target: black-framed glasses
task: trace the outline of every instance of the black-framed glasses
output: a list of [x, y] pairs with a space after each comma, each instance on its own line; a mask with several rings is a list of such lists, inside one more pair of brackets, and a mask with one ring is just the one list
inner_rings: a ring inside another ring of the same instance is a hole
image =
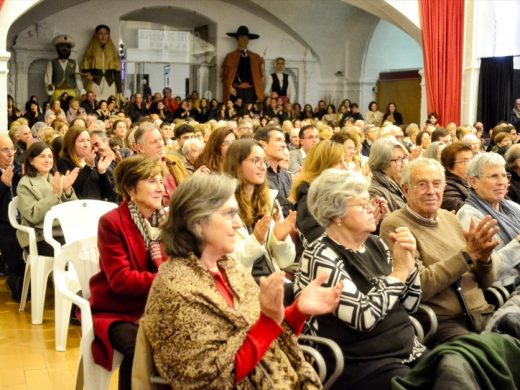
[[397, 164], [404, 164], [407, 160], [408, 162], [408, 156], [404, 156], [400, 157], [388, 160], [391, 162], [393, 162]]

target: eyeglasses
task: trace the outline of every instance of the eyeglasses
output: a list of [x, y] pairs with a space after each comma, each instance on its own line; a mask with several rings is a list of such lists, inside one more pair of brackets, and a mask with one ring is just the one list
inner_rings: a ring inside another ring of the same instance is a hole
[[404, 164], [405, 161], [408, 161], [408, 156], [404, 156], [393, 159], [388, 160], [397, 164]]
[[468, 164], [471, 160], [472, 159], [464, 159], [462, 160], [458, 160], [454, 161], [454, 164], [460, 164], [464, 165]]
[[487, 176], [483, 176], [483, 177], [495, 182], [497, 182], [500, 180], [504, 181], [506, 180], [509, 182], [511, 179], [512, 175], [509, 173], [500, 174], [496, 173], [496, 174], [489, 175]]
[[270, 165], [270, 160], [266, 158], [254, 157], [252, 159], [248, 159], [245, 161], [250, 161], [258, 168], [262, 168], [264, 164], [267, 167], [271, 166]]
[[224, 141], [222, 142], [222, 146], [228, 146], [234, 142], [234, 140], [230, 141]]
[[414, 184], [410, 185], [415, 188], [420, 192], [424, 192], [428, 191], [432, 186], [435, 192], [442, 191], [444, 190], [444, 181], [440, 180], [435, 180], [432, 182], [424, 180], [425, 181], [420, 181]]
[[368, 200], [366, 201], [354, 204], [349, 204], [348, 203], [347, 208], [352, 207], [359, 207], [366, 212], [372, 212], [375, 210], [375, 206], [372, 200]]
[[13, 147], [5, 147], [0, 149], [0, 152], [4, 153], [13, 152], [13, 153], [17, 150]]

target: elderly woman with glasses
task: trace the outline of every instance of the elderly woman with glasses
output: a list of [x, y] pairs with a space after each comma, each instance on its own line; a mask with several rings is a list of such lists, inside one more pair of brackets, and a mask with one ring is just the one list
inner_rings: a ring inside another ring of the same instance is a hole
[[414, 237], [406, 227], [398, 227], [390, 236], [395, 245], [392, 254], [380, 238], [371, 234], [377, 229], [374, 214], [375, 208], [369, 200], [368, 181], [361, 175], [333, 169], [324, 172], [311, 183], [307, 199], [310, 211], [325, 229], [325, 233], [308, 246], [302, 255], [294, 286], [296, 296], [324, 270], [332, 272], [325, 285], [332, 286], [341, 281], [344, 285], [337, 310], [332, 314], [312, 318], [309, 325], [311, 332], [335, 340], [342, 350], [345, 360], [345, 370], [334, 387], [340, 389], [390, 389], [391, 378], [397, 375], [404, 375], [410, 371], [409, 364], [417, 360], [426, 349], [417, 340], [407, 312], [415, 310], [419, 302], [421, 294], [419, 274], [414, 257], [416, 246]]
[[[261, 279], [259, 288], [251, 276], [241, 271], [230, 255], [234, 251], [237, 239], [237, 232], [241, 227], [239, 205], [235, 197], [236, 181], [226, 176], [210, 175], [194, 175], [178, 187], [171, 200], [169, 217], [162, 231], [162, 239], [170, 260], [162, 266], [149, 295], [144, 316], [140, 322], [141, 331], [150, 342], [157, 373], [176, 389], [320, 389], [321, 384], [310, 364], [305, 361], [295, 336], [301, 331], [306, 316], [330, 313], [336, 309], [343, 284], [339, 283], [332, 288], [320, 287], [329, 274], [320, 274], [317, 280], [302, 291], [299, 298], [289, 307], [283, 307], [284, 279], [280, 271]], [[135, 379], [140, 370], [134, 369], [134, 388], [143, 388]], [[143, 374], [147, 386], [150, 377]]]
[[461, 223], [464, 229], [468, 230], [470, 226], [478, 224], [487, 214], [498, 222], [498, 231], [493, 239], [500, 241], [498, 245], [494, 250], [492, 257], [498, 263], [497, 282], [507, 288], [512, 289], [520, 285], [520, 206], [512, 201], [505, 199], [508, 191], [510, 176], [506, 171], [504, 157], [492, 152], [478, 154], [469, 164], [467, 170], [467, 174], [470, 186], [470, 191], [465, 203], [457, 213], [457, 217]]
[[405, 206], [406, 202], [406, 198], [399, 185], [403, 169], [408, 161], [408, 152], [405, 146], [393, 138], [388, 137], [376, 141], [372, 144], [368, 164], [372, 173], [372, 180], [368, 190], [371, 196], [376, 196], [381, 197], [388, 202], [388, 209], [392, 212]]
[[474, 155], [471, 147], [461, 142], [454, 142], [446, 147], [442, 152], [441, 157], [441, 162], [445, 170], [446, 183], [441, 208], [451, 211], [458, 211], [464, 204], [469, 192], [469, 188], [466, 171], [469, 163], [473, 158]]

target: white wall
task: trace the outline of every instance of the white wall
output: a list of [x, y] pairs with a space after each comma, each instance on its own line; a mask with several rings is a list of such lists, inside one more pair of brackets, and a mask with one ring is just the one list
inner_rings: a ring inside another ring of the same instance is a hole
[[481, 0], [474, 2], [478, 48], [475, 54], [479, 57], [495, 57], [513, 55], [520, 55], [520, 1], [502, 0]]
[[363, 110], [367, 107], [369, 102], [375, 98], [375, 93], [371, 92], [373, 87], [375, 87], [380, 72], [414, 69], [421, 69], [423, 65], [422, 47], [407, 34], [400, 29], [382, 19], [376, 27], [372, 35], [368, 48], [364, 62], [363, 82], [365, 83], [365, 92], [362, 96], [362, 101], [359, 102]]

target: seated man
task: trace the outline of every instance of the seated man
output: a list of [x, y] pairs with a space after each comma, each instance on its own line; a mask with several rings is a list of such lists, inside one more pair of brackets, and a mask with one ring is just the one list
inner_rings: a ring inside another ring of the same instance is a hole
[[284, 218], [288, 216], [290, 208], [292, 210], [292, 205], [288, 199], [292, 183], [292, 178], [291, 174], [280, 166], [280, 162], [285, 159], [284, 150], [286, 147], [283, 134], [279, 127], [275, 125], [270, 125], [260, 129], [255, 134], [254, 139], [258, 141], [264, 150], [267, 160], [269, 160], [269, 165], [267, 169], [267, 176], [270, 189], [274, 189], [278, 191], [276, 199], [281, 206]]
[[290, 152], [290, 160], [289, 171], [294, 174], [298, 173], [301, 170], [307, 155], [312, 148], [314, 146], [319, 143], [320, 140], [319, 133], [316, 127], [312, 125], [306, 125], [301, 128], [299, 132], [300, 144], [300, 148]]
[[464, 231], [453, 213], [440, 208], [442, 201], [445, 184], [444, 168], [436, 160], [421, 158], [413, 161], [405, 166], [402, 176], [402, 188], [408, 200], [405, 207], [392, 213], [384, 219], [381, 225], [381, 236], [389, 246], [394, 246], [388, 235], [402, 225], [408, 227], [416, 239], [422, 291], [422, 302], [430, 306], [436, 314], [439, 321], [438, 331], [430, 342], [435, 345], [472, 331], [481, 332], [494, 309], [485, 301], [483, 290], [491, 285], [495, 278], [495, 265], [491, 258], [492, 251], [499, 243], [492, 238], [496, 232], [496, 220], [486, 216], [478, 225], [472, 224], [467, 232]]

